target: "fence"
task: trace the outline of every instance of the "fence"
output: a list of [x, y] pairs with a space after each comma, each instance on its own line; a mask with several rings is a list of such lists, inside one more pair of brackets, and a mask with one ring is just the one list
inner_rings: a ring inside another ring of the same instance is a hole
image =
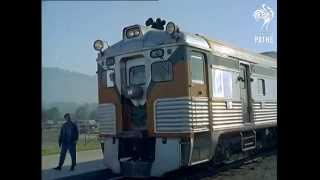
[[[76, 123], [78, 124], [79, 132], [79, 139], [77, 143], [77, 151], [89, 150], [94, 149], [99, 149], [101, 148], [100, 143], [98, 139], [98, 133], [99, 133], [98, 129], [98, 124], [96, 125], [92, 125], [84, 123]], [[59, 153], [59, 149], [58, 142], [59, 135], [62, 124], [43, 124], [42, 129], [42, 154], [45, 155], [54, 154]]]

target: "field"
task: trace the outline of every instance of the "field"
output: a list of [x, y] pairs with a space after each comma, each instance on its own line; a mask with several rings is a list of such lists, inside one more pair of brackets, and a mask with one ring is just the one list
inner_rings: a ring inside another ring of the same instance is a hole
[[[54, 154], [58, 154], [60, 151], [58, 143], [59, 131], [61, 130], [58, 128], [53, 128], [51, 129], [43, 129], [42, 132], [42, 156]], [[97, 133], [93, 131], [92, 131], [88, 133], [80, 133], [79, 139], [77, 143], [77, 151], [83, 151], [88, 150], [99, 149], [101, 148], [100, 143], [97, 138]]]

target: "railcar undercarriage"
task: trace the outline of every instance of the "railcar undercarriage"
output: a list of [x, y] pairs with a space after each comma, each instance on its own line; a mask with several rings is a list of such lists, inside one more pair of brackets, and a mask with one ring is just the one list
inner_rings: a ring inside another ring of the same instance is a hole
[[216, 148], [214, 157], [213, 162], [218, 164], [221, 163], [229, 163], [242, 158], [245, 156], [249, 156], [250, 154], [255, 153], [262, 150], [268, 148], [275, 147], [277, 143], [277, 130], [275, 126], [270, 128], [263, 128], [250, 131], [234, 132], [227, 133], [220, 136], [219, 141]]

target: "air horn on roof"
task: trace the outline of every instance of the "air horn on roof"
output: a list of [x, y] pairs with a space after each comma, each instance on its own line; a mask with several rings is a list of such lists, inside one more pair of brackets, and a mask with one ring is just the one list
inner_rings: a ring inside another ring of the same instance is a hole
[[[161, 18], [157, 18], [155, 22], [152, 18], [149, 18], [145, 23], [146, 26], [151, 26], [153, 28], [161, 30], [164, 30], [164, 26], [166, 23], [166, 21], [164, 20], [159, 19]], [[170, 34], [174, 34], [175, 32], [179, 32], [179, 29], [177, 25], [172, 22], [168, 22], [166, 26], [166, 31]]]
[[151, 27], [156, 29], [163, 30], [164, 30], [164, 26], [166, 23], [166, 21], [164, 20], [159, 19], [161, 18], [157, 18], [155, 22], [152, 18], [149, 18], [145, 23], [146, 26], [150, 26], [151, 24]]

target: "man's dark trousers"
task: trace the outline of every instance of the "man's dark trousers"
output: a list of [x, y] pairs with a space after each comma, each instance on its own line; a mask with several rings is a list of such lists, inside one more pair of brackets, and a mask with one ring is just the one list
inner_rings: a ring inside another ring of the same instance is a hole
[[60, 157], [59, 163], [59, 167], [63, 167], [62, 166], [64, 162], [67, 151], [69, 151], [72, 161], [72, 166], [73, 168], [76, 164], [76, 143], [72, 143], [68, 144], [62, 144], [61, 148]]

